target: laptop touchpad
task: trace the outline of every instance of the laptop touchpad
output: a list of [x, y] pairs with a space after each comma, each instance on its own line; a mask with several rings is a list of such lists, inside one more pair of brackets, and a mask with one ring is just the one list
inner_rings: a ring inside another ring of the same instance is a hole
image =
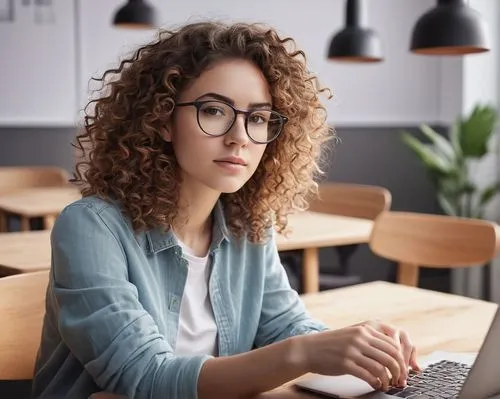
[[335, 397], [339, 397], [343, 398], [348, 397], [358, 397], [375, 391], [368, 383], [356, 377], [350, 375], [332, 376], [326, 376], [315, 374], [309, 374], [296, 382], [296, 386], [319, 393]]

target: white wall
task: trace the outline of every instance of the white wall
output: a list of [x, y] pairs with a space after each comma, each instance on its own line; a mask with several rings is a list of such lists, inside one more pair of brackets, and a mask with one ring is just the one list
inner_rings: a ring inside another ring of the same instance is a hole
[[[260, 21], [274, 25], [284, 34], [296, 38], [298, 45], [306, 51], [311, 67], [319, 76], [324, 85], [332, 88], [336, 97], [327, 104], [331, 122], [337, 125], [373, 126], [409, 125], [438, 120], [440, 63], [438, 59], [416, 56], [408, 52], [411, 29], [418, 16], [433, 4], [434, 0], [405, 1], [397, 0], [367, 0], [369, 25], [378, 31], [384, 44], [385, 62], [372, 65], [345, 65], [328, 62], [325, 57], [330, 38], [344, 23], [344, 0], [316, 0], [291, 2], [287, 0], [256, 0], [249, 2], [226, 0], [183, 0], [150, 0], [160, 12], [162, 25], [170, 27], [207, 17], [228, 20]], [[54, 25], [33, 25], [30, 7], [20, 9], [23, 14], [13, 23], [0, 25], [0, 49], [3, 55], [0, 70], [0, 125], [70, 125], [76, 122], [79, 108], [83, 107], [88, 97], [86, 91], [90, 77], [110, 66], [115, 65], [119, 56], [136, 45], [152, 38], [153, 32], [134, 32], [114, 29], [111, 25], [112, 14], [126, 0], [53, 0], [56, 20]], [[74, 7], [78, 8], [79, 19], [74, 21]], [[79, 48], [74, 47], [75, 37]]]
[[[440, 64], [438, 59], [413, 55], [408, 51], [411, 29], [418, 16], [433, 4], [434, 0], [405, 1], [397, 0], [367, 0], [369, 25], [379, 33], [384, 44], [385, 62], [371, 65], [344, 65], [327, 61], [326, 53], [330, 38], [344, 24], [344, 0], [311, 0], [307, 2], [284, 0], [255, 0], [250, 3], [230, 0], [187, 0], [174, 2], [170, 1], [149, 0], [160, 11], [160, 20], [163, 26], [170, 27], [207, 17], [226, 20], [258, 21], [268, 23], [276, 27], [284, 34], [295, 38], [299, 46], [305, 50], [312, 70], [318, 74], [323, 84], [334, 90], [335, 98], [327, 103], [330, 122], [340, 125], [414, 125], [423, 121], [434, 122], [438, 117]], [[81, 3], [82, 66], [81, 73], [81, 87], [87, 87], [89, 77], [111, 65], [119, 55], [131, 48], [130, 44], [135, 44], [152, 38], [151, 33], [123, 31], [113, 28], [110, 23], [111, 17], [124, 0], [86, 0]]]
[[[499, 66], [480, 55], [463, 60], [414, 55], [408, 51], [411, 30], [420, 15], [435, 4], [435, 0], [364, 0], [368, 6], [368, 24], [378, 32], [384, 45], [385, 61], [377, 64], [363, 65], [333, 63], [326, 60], [326, 51], [331, 37], [344, 23], [344, 0], [296, 0], [255, 0], [248, 2], [229, 0], [148, 0], [159, 10], [161, 26], [170, 27], [205, 18], [266, 22], [276, 27], [284, 34], [292, 36], [307, 54], [311, 69], [317, 73], [323, 84], [333, 89], [335, 97], [327, 103], [330, 122], [338, 126], [398, 126], [417, 125], [421, 123], [447, 123], [454, 119], [472, 93], [490, 96], [494, 89], [490, 82], [464, 82], [463, 76], [471, 70], [493, 69]], [[115, 65], [118, 59], [136, 46], [152, 39], [155, 32], [118, 30], [111, 25], [112, 15], [126, 0], [53, 0], [56, 20], [54, 25], [37, 25], [33, 23], [32, 10], [28, 7], [18, 8], [16, 23], [0, 23], [0, 49], [2, 56], [0, 67], [0, 125], [72, 125], [78, 121], [78, 112], [88, 100], [88, 84], [90, 78]], [[473, 0], [473, 5], [487, 11], [496, 4], [496, 0]], [[75, 22], [75, 6], [79, 17]]]
[[56, 18], [55, 23], [44, 25], [35, 23], [33, 7], [21, 6], [21, 1], [15, 1], [15, 23], [0, 23], [0, 125], [33, 125], [40, 126], [47, 125], [56, 126], [73, 124], [76, 115], [77, 101], [75, 83], [77, 78], [75, 68], [74, 21], [74, 2], [66, 0], [53, 0], [53, 7]]

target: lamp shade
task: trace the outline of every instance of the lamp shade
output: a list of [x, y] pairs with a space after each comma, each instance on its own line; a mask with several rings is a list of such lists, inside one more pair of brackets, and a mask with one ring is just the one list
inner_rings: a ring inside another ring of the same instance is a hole
[[335, 34], [331, 40], [328, 52], [328, 59], [336, 61], [359, 63], [379, 62], [383, 60], [382, 49], [382, 44], [380, 39], [374, 30], [363, 26], [364, 24], [364, 16], [365, 8], [362, 0], [347, 0], [346, 5], [346, 26], [342, 30]]
[[142, 0], [128, 0], [127, 4], [126, 4], [119, 9], [115, 15], [113, 22], [114, 25], [119, 27], [133, 29], [147, 29], [152, 28], [156, 25], [154, 8]]
[[410, 48], [412, 52], [420, 54], [439, 55], [459, 55], [489, 51], [489, 48], [486, 22], [478, 12], [467, 5], [464, 0], [438, 0], [436, 7], [423, 14], [416, 23], [412, 35]]

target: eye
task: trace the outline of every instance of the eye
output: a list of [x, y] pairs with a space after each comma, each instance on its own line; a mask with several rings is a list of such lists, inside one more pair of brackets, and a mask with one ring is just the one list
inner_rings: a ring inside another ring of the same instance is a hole
[[269, 115], [265, 113], [253, 113], [251, 114], [250, 114], [248, 119], [250, 123], [258, 124], [267, 123], [269, 120]]
[[223, 108], [210, 105], [211, 106], [206, 106], [201, 109], [203, 113], [209, 116], [225, 116], [225, 111]]

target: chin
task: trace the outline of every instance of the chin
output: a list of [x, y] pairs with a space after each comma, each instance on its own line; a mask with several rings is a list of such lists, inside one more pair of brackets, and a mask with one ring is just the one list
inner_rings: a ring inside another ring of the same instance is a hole
[[210, 185], [212, 189], [224, 194], [229, 194], [234, 193], [241, 189], [246, 182], [245, 180], [244, 182], [238, 181], [217, 181], [219, 182], [214, 182], [215, 184]]
[[224, 194], [229, 194], [234, 193], [240, 190], [243, 185], [232, 186], [230, 187], [227, 185], [224, 186], [226, 187], [221, 187], [219, 191]]

